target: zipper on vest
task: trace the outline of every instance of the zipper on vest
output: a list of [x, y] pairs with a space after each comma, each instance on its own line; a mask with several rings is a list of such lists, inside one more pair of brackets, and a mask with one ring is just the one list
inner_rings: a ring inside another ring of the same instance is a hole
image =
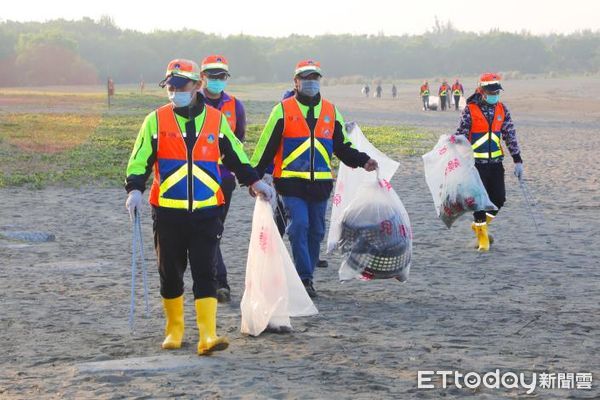
[[[309, 125], [309, 130], [311, 135], [310, 156], [310, 179], [312, 183], [314, 180], [314, 142], [315, 138], [314, 135], [314, 131], [318, 122], [314, 112], [314, 107], [308, 108], [310, 110], [312, 108], [313, 112], [313, 115], [312, 115], [315, 120], [315, 125], [313, 129], [311, 129]], [[307, 111], [307, 115], [308, 117], [308, 113]]]
[[[193, 160], [192, 156], [193, 152], [193, 148], [194, 147], [190, 148], [188, 141], [184, 139], [184, 143], [186, 148], [187, 164], [187, 187], [188, 197], [187, 195], [188, 203], [188, 212], [192, 213], [193, 209], [193, 164]], [[186, 131], [184, 138], [189, 134], [194, 135], [192, 132], [188, 133], [188, 125], [189, 121], [184, 126]]]
[[491, 149], [492, 137], [493, 133], [492, 130], [492, 126], [495, 116], [495, 107], [493, 112], [491, 122], [490, 122], [489, 118], [486, 118], [488, 123], [488, 142], [487, 140], [488, 148], [488, 160], [492, 160], [492, 154]]
[[187, 177], [188, 181], [188, 212], [192, 213], [193, 201], [193, 169], [192, 150], [188, 149], [187, 148], [188, 168], [188, 173]]

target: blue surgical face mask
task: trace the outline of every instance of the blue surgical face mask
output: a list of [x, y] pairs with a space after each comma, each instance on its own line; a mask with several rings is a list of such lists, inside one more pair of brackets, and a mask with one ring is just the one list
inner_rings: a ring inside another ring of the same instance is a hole
[[227, 85], [227, 80], [211, 79], [207, 79], [206, 87], [208, 91], [209, 91], [214, 94], [220, 94], [224, 90]]
[[489, 104], [494, 105], [494, 104], [498, 103], [500, 95], [498, 94], [495, 95], [487, 94], [485, 96], [485, 101]]
[[309, 97], [313, 97], [317, 95], [319, 93], [320, 89], [320, 81], [318, 80], [300, 80], [299, 90], [301, 94], [302, 94]]
[[173, 92], [169, 91], [168, 93], [169, 99], [174, 106], [177, 107], [184, 107], [189, 106], [192, 100], [194, 92]]

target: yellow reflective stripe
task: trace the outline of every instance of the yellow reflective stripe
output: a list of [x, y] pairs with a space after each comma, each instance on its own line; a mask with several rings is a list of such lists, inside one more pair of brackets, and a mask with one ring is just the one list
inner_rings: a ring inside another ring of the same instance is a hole
[[[187, 176], [187, 164], [179, 168], [176, 172], [171, 175], [160, 185], [159, 206], [171, 208], [177, 208], [188, 209], [188, 199], [172, 199], [163, 197], [163, 194], [171, 187]], [[193, 175], [208, 187], [214, 194], [210, 198], [199, 201], [193, 201], [192, 207], [193, 209], [210, 206], [218, 205], [218, 200], [216, 194], [221, 185], [195, 164], [192, 168]]]
[[472, 148], [474, 151], [474, 158], [488, 158], [489, 154], [487, 151], [477, 152], [477, 148], [486, 143], [490, 139], [496, 143], [499, 149], [491, 153], [491, 158], [495, 158], [504, 155], [502, 150], [500, 141], [500, 137], [489, 132], [483, 136], [478, 140], [472, 144]]
[[[310, 172], [291, 171], [287, 170], [283, 170], [281, 173], [281, 178], [295, 178], [310, 179]], [[314, 172], [314, 179], [332, 179], [333, 177], [331, 172]]]
[[194, 176], [208, 187], [215, 193], [219, 190], [220, 186], [218, 182], [216, 182], [213, 178], [200, 168], [198, 166], [194, 164], [192, 168], [193, 174]]
[[213, 179], [213, 178], [200, 168], [194, 164], [192, 168], [193, 174], [196, 178], [206, 185], [214, 194], [207, 199], [198, 201], [193, 201], [192, 209], [194, 209], [211, 206], [218, 205], [217, 193], [220, 187], [219, 183]]
[[194, 201], [193, 204], [193, 209], [201, 208], [206, 207], [218, 205], [217, 195], [215, 195], [205, 200], [199, 201]]
[[283, 170], [281, 173], [281, 177], [284, 178], [297, 178], [310, 179], [310, 172], [303, 172], [295, 171]]
[[494, 134], [492, 134], [490, 133], [492, 139], [498, 146], [499, 148], [500, 146], [500, 137]]
[[332, 179], [332, 173], [330, 172], [314, 172], [314, 178], [317, 179]]
[[176, 208], [187, 209], [188, 207], [188, 200], [182, 200], [159, 197], [159, 207]]
[[160, 197], [171, 187], [177, 183], [187, 175], [187, 164], [184, 164], [174, 173], [167, 178], [166, 178], [164, 182], [160, 184]]
[[[474, 152], [474, 158], [488, 158], [488, 152]], [[503, 155], [503, 154], [502, 150], [498, 150], [491, 153], [491, 158], [495, 158]]]
[[310, 138], [309, 138], [299, 146], [284, 159], [282, 163], [282, 169], [284, 169], [292, 162], [308, 149], [309, 149], [310, 145]]
[[317, 139], [315, 139], [315, 147], [322, 156], [326, 162], [327, 166], [330, 167], [330, 159], [329, 155], [327, 151], [320, 141]]
[[473, 150], [475, 150], [484, 144], [488, 141], [491, 134], [490, 132], [489, 132], [485, 134], [479, 139], [474, 143], [472, 145]]

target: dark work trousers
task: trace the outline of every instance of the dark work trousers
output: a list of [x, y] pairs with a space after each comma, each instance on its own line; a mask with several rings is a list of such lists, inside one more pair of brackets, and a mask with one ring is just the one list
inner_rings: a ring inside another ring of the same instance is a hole
[[[224, 225], [229, 208], [233, 192], [236, 187], [235, 177], [228, 177], [223, 179], [221, 187], [225, 198], [225, 203], [222, 207], [223, 212], [222, 215], [221, 220]], [[218, 286], [220, 288], [227, 288], [229, 289], [227, 277], [227, 270], [223, 258], [220, 247], [220, 240], [218, 248], [217, 246], [216, 259], [217, 273], [216, 277]]]
[[[495, 163], [475, 163], [483, 184], [488, 194], [490, 199], [497, 207], [498, 211], [487, 211], [489, 214], [496, 215], [500, 209], [505, 204], [505, 172], [502, 162], [497, 162]], [[475, 211], [474, 218], [475, 222], [486, 222], [486, 211]]]
[[210, 297], [216, 297], [216, 276], [215, 255], [223, 229], [223, 224], [218, 216], [205, 219], [195, 219], [184, 215], [183, 218], [164, 217], [156, 214], [153, 209], [153, 220], [154, 242], [157, 255], [160, 280], [160, 293], [163, 298], [170, 299], [182, 296], [184, 289], [184, 282], [183, 277], [189, 260], [190, 267], [193, 280], [193, 293], [195, 299]]
[[447, 102], [447, 96], [440, 96], [439, 99], [440, 99], [441, 111], [446, 110]]
[[429, 96], [427, 95], [423, 96], [421, 96], [422, 98], [423, 103], [423, 107], [425, 110], [429, 110]]
[[455, 110], [458, 110], [459, 108], [460, 97], [462, 96], [459, 95], [454, 95]]

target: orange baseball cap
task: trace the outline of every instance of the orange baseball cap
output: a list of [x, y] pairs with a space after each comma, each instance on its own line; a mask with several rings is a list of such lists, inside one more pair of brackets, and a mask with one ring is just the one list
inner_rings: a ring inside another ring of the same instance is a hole
[[322, 77], [321, 67], [320, 62], [308, 59], [310, 60], [304, 60], [297, 63], [295, 70], [295, 76], [305, 77], [311, 74], [316, 73]]

